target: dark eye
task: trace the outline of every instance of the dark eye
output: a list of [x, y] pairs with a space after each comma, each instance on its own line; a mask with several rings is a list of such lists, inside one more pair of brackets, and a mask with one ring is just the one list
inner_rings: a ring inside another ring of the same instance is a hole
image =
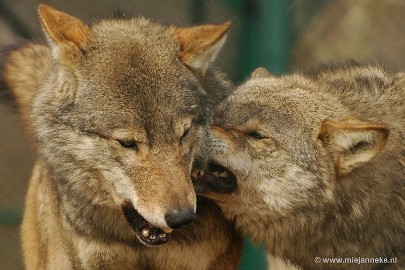
[[258, 139], [258, 140], [267, 138], [267, 137], [263, 135], [259, 132], [255, 131], [250, 131], [252, 132], [248, 132], [247, 135], [250, 137], [254, 137], [252, 138]]
[[180, 138], [180, 142], [181, 140], [182, 142], [189, 133], [191, 128], [189, 128], [185, 130]]
[[118, 142], [119, 142], [121, 146], [126, 147], [124, 148], [138, 149], [138, 146], [136, 142], [135, 141], [125, 140], [118, 140]]

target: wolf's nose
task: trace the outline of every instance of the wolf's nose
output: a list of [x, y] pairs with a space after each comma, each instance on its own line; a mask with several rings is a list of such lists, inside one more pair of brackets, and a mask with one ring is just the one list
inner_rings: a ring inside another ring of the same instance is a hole
[[195, 219], [196, 215], [193, 208], [175, 208], [170, 212], [165, 215], [165, 219], [167, 223], [170, 228], [175, 229], [179, 228], [184, 225], [189, 224]]

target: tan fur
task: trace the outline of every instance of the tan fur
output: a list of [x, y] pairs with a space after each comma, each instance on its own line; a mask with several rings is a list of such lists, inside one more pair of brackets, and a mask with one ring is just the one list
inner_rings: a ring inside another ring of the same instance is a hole
[[71, 42], [78, 46], [81, 49], [85, 49], [87, 41], [91, 32], [89, 27], [76, 18], [65, 13], [61, 12], [46, 5], [40, 5], [38, 9], [39, 15], [44, 26], [47, 32], [50, 36], [53, 41], [60, 44], [61, 43]]
[[[213, 107], [232, 91], [231, 85], [222, 74], [209, 67], [226, 36], [229, 26], [213, 26], [185, 29], [193, 38], [197, 32], [204, 37], [194, 41], [184, 37], [179, 40], [172, 28], [159, 25], [144, 18], [135, 18], [127, 20], [105, 20], [89, 27], [76, 18], [42, 4], [39, 8], [40, 18], [49, 41], [49, 47], [36, 44], [27, 44], [9, 52], [5, 60], [2, 80], [16, 98], [20, 111], [34, 135], [39, 157], [30, 180], [21, 232], [24, 260], [27, 269], [234, 269], [238, 266], [241, 250], [241, 236], [235, 232], [233, 223], [226, 220], [217, 205], [205, 198], [197, 198], [190, 177], [191, 167], [201, 139], [205, 135]], [[141, 244], [120, 208], [129, 202], [149, 224], [171, 233], [172, 238], [163, 246], [152, 248]], [[166, 216], [184, 210], [197, 211], [197, 216], [191, 225], [173, 231]], [[185, 63], [181, 57], [185, 47], [191, 57]], [[202, 78], [193, 73], [206, 74]], [[189, 65], [196, 67], [191, 73]], [[204, 52], [210, 51], [209, 58]]]
[[37, 88], [41, 84], [43, 79], [51, 66], [51, 60], [49, 57], [49, 49], [45, 46], [34, 44], [27, 44], [17, 51], [11, 51], [7, 58], [9, 64], [4, 66], [3, 77], [7, 86], [11, 89], [16, 89], [12, 93], [17, 102], [22, 117], [26, 125], [30, 125], [29, 117], [32, 101], [36, 92], [28, 90]]
[[[340, 176], [350, 173], [354, 169], [360, 166], [361, 164], [370, 160], [383, 149], [387, 141], [389, 133], [389, 129], [386, 125], [378, 124], [372, 124], [354, 119], [348, 118], [336, 122], [332, 120], [326, 120], [322, 123], [318, 137], [336, 151], [335, 162], [336, 166], [336, 170]], [[363, 149], [362, 153], [352, 154], [351, 149], [358, 141], [369, 143], [371, 147], [365, 148]]]
[[181, 45], [181, 50], [180, 57], [184, 63], [194, 70], [205, 70], [210, 61], [209, 59], [214, 59], [218, 50], [223, 44], [226, 38], [226, 34], [231, 26], [231, 22], [227, 22], [220, 26], [208, 25], [198, 26], [190, 28], [182, 28], [174, 27], [172, 28], [178, 41]]
[[[220, 105], [207, 142], [206, 158], [230, 170], [237, 178], [236, 191], [225, 194], [218, 193], [221, 186], [216, 187], [216, 192], [206, 193], [208, 197], [216, 200], [229, 219], [235, 220], [238, 228], [258, 242], [264, 242], [268, 253], [306, 269], [405, 269], [405, 263], [405, 107], [405, 74], [389, 75], [379, 67], [363, 66], [354, 64], [327, 68], [310, 75], [294, 74], [277, 78], [271, 76], [262, 70], [256, 71], [253, 77], [240, 87]], [[339, 264], [315, 263], [315, 257], [326, 258], [379, 258], [396, 259], [398, 263], [384, 264]], [[205, 178], [213, 186], [212, 175], [207, 171]], [[216, 178], [218, 184], [225, 180]]]
[[[64, 232], [60, 230], [62, 220], [58, 214], [56, 198], [52, 198], [51, 188], [47, 184], [48, 176], [44, 175], [44, 167], [39, 162], [34, 167], [33, 174], [27, 196], [24, 222], [21, 228], [23, 249], [26, 269], [74, 269], [80, 265], [80, 269], [160, 269], [211, 269], [215, 270], [228, 269], [236, 269], [240, 256], [241, 242], [239, 236], [231, 231], [228, 223], [219, 216], [219, 209], [211, 202], [201, 202], [199, 212], [200, 217], [191, 226], [175, 232], [172, 241], [162, 247], [150, 248], [118, 242], [105, 243], [96, 239], [89, 239], [72, 232]], [[127, 228], [120, 228], [131, 237], [135, 237], [132, 231]], [[38, 239], [47, 236], [52, 239]], [[121, 219], [118, 215], [113, 218]]]

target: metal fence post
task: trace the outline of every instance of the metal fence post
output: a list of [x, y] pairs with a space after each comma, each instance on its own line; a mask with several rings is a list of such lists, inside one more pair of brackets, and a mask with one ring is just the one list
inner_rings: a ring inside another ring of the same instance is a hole
[[[289, 7], [290, 0], [223, 0], [230, 6], [240, 14], [242, 26], [239, 45], [239, 68], [237, 81], [244, 81], [252, 71], [257, 67], [261, 66], [266, 68], [271, 72], [275, 74], [281, 74], [287, 72], [289, 68], [290, 38], [288, 6]], [[267, 269], [267, 253], [262, 246], [253, 246], [249, 239], [245, 236], [243, 256], [240, 268], [242, 270], [246, 270], [250, 269], [261, 270]]]

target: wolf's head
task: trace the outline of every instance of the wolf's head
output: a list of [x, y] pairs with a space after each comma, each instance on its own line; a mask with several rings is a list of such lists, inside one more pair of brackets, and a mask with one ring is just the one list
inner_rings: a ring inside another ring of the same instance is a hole
[[[224, 43], [230, 24], [201, 26], [188, 28], [164, 27], [141, 17], [128, 20], [107, 20], [88, 26], [76, 18], [47, 6], [41, 5], [39, 11], [44, 30], [49, 41], [53, 65], [34, 102], [33, 119], [43, 158], [50, 164], [50, 170], [55, 177], [62, 200], [69, 202], [78, 196], [94, 204], [118, 208], [123, 207], [125, 214], [143, 243], [151, 245], [165, 243], [168, 239], [166, 232], [193, 221], [196, 209], [196, 196], [190, 177], [191, 166], [212, 107], [230, 88], [229, 83], [223, 79], [221, 74], [212, 71], [208, 67]], [[210, 96], [210, 88], [223, 93]], [[205, 87], [208, 81], [211, 87]]]
[[307, 207], [316, 209], [334, 199], [336, 185], [344, 185], [342, 179], [347, 177], [379, 153], [386, 143], [389, 131], [385, 125], [361, 121], [357, 119], [332, 96], [319, 91], [316, 82], [299, 75], [294, 75], [277, 78], [272, 76], [263, 69], [258, 69], [247, 82], [236, 90], [233, 94], [220, 104], [207, 143], [209, 149], [205, 152], [213, 162], [200, 178], [195, 180], [201, 192], [207, 192], [208, 196], [217, 200], [226, 213], [232, 217], [239, 216], [238, 221], [253, 224], [262, 224], [270, 219], [276, 220], [292, 213], [298, 213]]

